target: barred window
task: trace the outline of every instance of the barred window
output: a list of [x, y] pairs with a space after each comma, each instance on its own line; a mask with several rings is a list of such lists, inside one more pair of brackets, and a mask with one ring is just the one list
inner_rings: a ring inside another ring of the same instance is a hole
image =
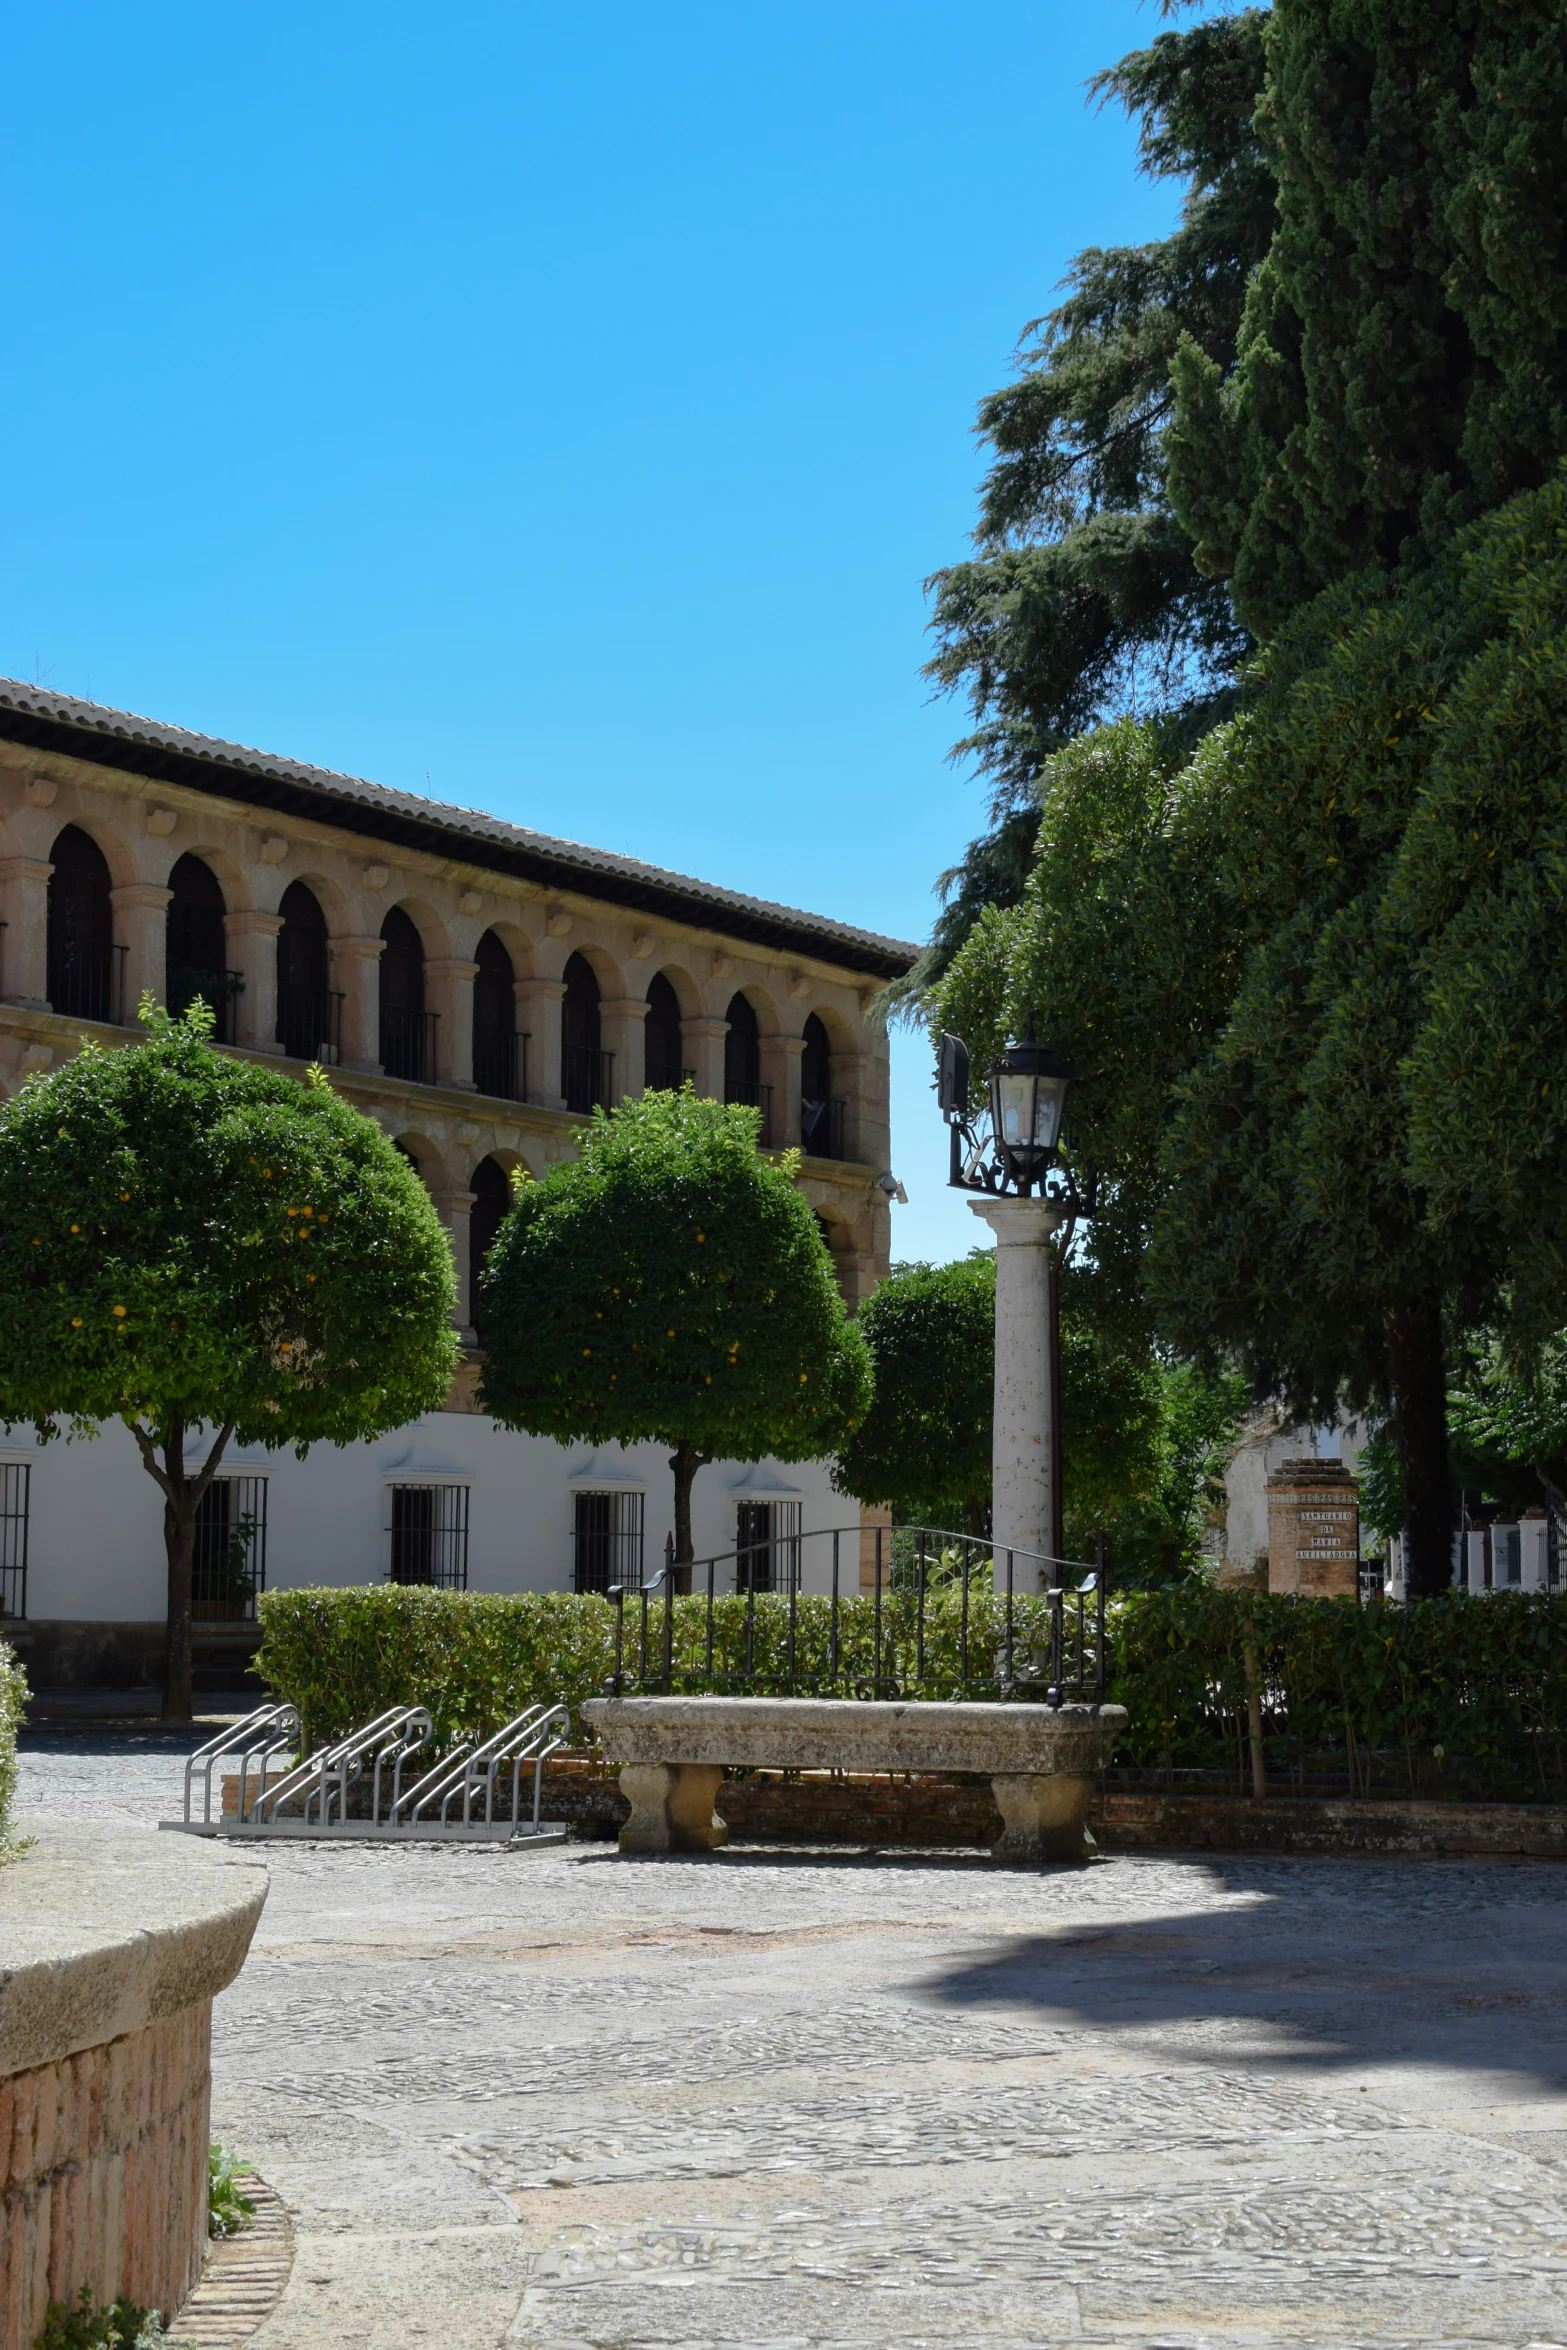
[[265, 1586], [268, 1479], [264, 1476], [221, 1476], [216, 1476], [198, 1505], [193, 1556], [192, 1612], [197, 1619], [242, 1621], [254, 1619], [256, 1596]]
[[0, 1463], [0, 1620], [25, 1618], [30, 1498], [30, 1463]]
[[743, 1501], [737, 1505], [736, 1546], [736, 1591], [788, 1593], [799, 1586], [801, 1504], [789, 1501], [763, 1502]]
[[574, 1496], [574, 1589], [579, 1593], [603, 1593], [616, 1584], [630, 1591], [643, 1588], [644, 1496], [640, 1491], [578, 1491]]
[[445, 1589], [466, 1590], [468, 1573], [469, 1486], [458, 1483], [408, 1483], [391, 1487], [390, 1561], [387, 1578], [395, 1583], [429, 1585]]

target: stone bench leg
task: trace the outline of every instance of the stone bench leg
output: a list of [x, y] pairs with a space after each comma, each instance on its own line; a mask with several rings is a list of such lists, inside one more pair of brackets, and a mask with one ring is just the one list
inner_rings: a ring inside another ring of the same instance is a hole
[[1094, 1788], [1092, 1779], [1061, 1774], [995, 1774], [990, 1783], [1003, 1823], [1003, 1835], [991, 1848], [991, 1858], [1003, 1862], [1033, 1863], [1088, 1860], [1098, 1849], [1085, 1823]]
[[631, 1816], [619, 1834], [619, 1850], [629, 1853], [691, 1852], [716, 1849], [727, 1842], [728, 1830], [715, 1813], [715, 1798], [723, 1777], [720, 1766], [689, 1765], [626, 1765], [619, 1772], [619, 1786], [631, 1804]]

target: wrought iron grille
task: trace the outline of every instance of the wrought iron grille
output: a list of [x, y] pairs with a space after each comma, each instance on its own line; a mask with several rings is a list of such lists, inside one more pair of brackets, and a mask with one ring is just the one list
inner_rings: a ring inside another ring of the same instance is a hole
[[397, 1583], [465, 1591], [468, 1574], [469, 1487], [456, 1483], [408, 1483], [391, 1487], [390, 1561], [387, 1579]]
[[210, 1620], [246, 1621], [255, 1618], [257, 1594], [265, 1588], [268, 1479], [264, 1476], [217, 1476], [198, 1505], [193, 1561], [192, 1610], [195, 1617]]
[[124, 970], [127, 950], [123, 945], [103, 944], [66, 938], [52, 943], [48, 955], [48, 985], [50, 1008], [60, 1013], [115, 1025], [123, 1025]]
[[567, 1109], [579, 1115], [589, 1115], [595, 1108], [607, 1106], [611, 1089], [614, 1053], [573, 1046], [564, 1050], [563, 1084]]
[[735, 1590], [785, 1594], [799, 1587], [801, 1506], [798, 1502], [741, 1502], [737, 1506]]
[[609, 1491], [578, 1492], [574, 1497], [574, 1543], [573, 1586], [577, 1593], [605, 1593], [615, 1585], [634, 1592], [642, 1588], [644, 1568], [644, 1496], [641, 1492]]
[[476, 1090], [491, 1097], [509, 1100], [525, 1101], [527, 1090], [526, 1061], [527, 1033], [475, 1029], [473, 1071]]
[[774, 1087], [758, 1081], [754, 1083], [741, 1082], [726, 1088], [726, 1101], [756, 1108], [761, 1112], [758, 1141], [761, 1148], [773, 1148], [772, 1105]]
[[172, 964], [167, 971], [168, 1010], [176, 1018], [182, 1017], [198, 996], [212, 1010], [215, 1020], [214, 1041], [233, 1044], [235, 1036], [235, 1001], [244, 990], [243, 974], [233, 971], [208, 969], [186, 964]]
[[341, 991], [302, 986], [289, 986], [279, 990], [276, 1036], [287, 1056], [335, 1067], [341, 1058], [341, 1024], [344, 996]]
[[389, 1076], [416, 1083], [433, 1082], [435, 1066], [435, 1032], [439, 1015], [403, 1006], [383, 1004], [381, 1008], [380, 1056], [384, 1071]]
[[650, 1054], [645, 1063], [644, 1085], [646, 1090], [665, 1090], [679, 1092], [687, 1082], [695, 1083], [695, 1070], [681, 1066], [678, 1059], [671, 1060]]
[[817, 1100], [801, 1098], [801, 1134], [804, 1151], [809, 1155], [840, 1161], [844, 1159], [844, 1138], [846, 1103], [842, 1100]]
[[25, 1618], [30, 1504], [30, 1463], [0, 1463], [0, 1620]]

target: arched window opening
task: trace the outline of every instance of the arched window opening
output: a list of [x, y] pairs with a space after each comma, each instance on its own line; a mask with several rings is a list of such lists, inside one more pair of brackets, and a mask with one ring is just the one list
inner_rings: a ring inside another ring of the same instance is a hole
[[283, 926], [277, 939], [277, 1038], [287, 1056], [332, 1066], [340, 1060], [342, 992], [331, 990], [327, 924], [317, 898], [305, 883], [295, 880], [284, 893], [280, 904]]
[[771, 1145], [771, 1087], [762, 1085], [760, 1070], [760, 1035], [757, 1014], [746, 996], [737, 993], [731, 1000], [726, 1013], [728, 1029], [725, 1039], [725, 1102], [755, 1107], [761, 1111], [760, 1142], [763, 1148]]
[[677, 993], [666, 975], [657, 974], [648, 986], [645, 1028], [645, 1088], [677, 1091], [695, 1072], [684, 1067], [680, 1007]]
[[803, 1032], [804, 1048], [801, 1059], [801, 1140], [807, 1155], [842, 1160], [845, 1102], [831, 1099], [831, 1048], [827, 1029], [815, 1013], [806, 1020]]
[[565, 965], [565, 995], [562, 1001], [563, 1088], [567, 1109], [584, 1116], [608, 1101], [613, 1055], [601, 1050], [600, 995], [598, 980], [589, 962], [579, 953], [574, 953]]
[[380, 935], [385, 943], [379, 970], [380, 1024], [380, 1060], [388, 1076], [425, 1084], [433, 1078], [435, 1016], [424, 1009], [424, 955], [421, 935], [412, 920], [401, 908], [393, 907], [384, 919]]
[[48, 998], [55, 1012], [117, 1024], [123, 1023], [123, 972], [126, 949], [114, 944], [110, 870], [98, 845], [80, 827], [68, 826], [58, 835], [51, 850], [52, 874], [48, 885], [47, 926]]
[[493, 1157], [485, 1157], [474, 1170], [469, 1182], [474, 1198], [470, 1214], [470, 1321], [482, 1331], [479, 1277], [503, 1221], [510, 1210], [513, 1197], [508, 1173]]
[[240, 974], [226, 969], [225, 899], [216, 875], [202, 859], [187, 853], [179, 858], [168, 877], [172, 894], [166, 915], [165, 1000], [170, 1013], [178, 1019], [199, 996], [215, 1014], [214, 1036], [218, 1042], [233, 1042], [234, 1000], [244, 987]]
[[526, 1097], [525, 1040], [516, 1030], [515, 976], [511, 956], [493, 929], [479, 939], [475, 957], [478, 967], [474, 982], [473, 1013], [473, 1079], [478, 1092], [503, 1099], [520, 1100]]

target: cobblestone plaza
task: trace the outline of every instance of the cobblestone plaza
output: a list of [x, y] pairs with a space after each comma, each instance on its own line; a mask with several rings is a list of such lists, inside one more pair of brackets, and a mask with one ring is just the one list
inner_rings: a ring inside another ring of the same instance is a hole
[[[249, 1964], [216, 2009], [214, 2134], [252, 2160], [294, 2214], [294, 2272], [255, 2350], [449, 2350], [846, 2345], [1284, 2345], [1567, 2344], [1567, 1875], [1543, 1864], [1125, 1855], [1082, 1870], [1000, 1871], [982, 1857], [733, 1849], [712, 1859], [633, 1860], [588, 1843], [537, 1854], [271, 1847], [271, 1894]], [[18, 1826], [70, 1815], [129, 1837], [174, 1808], [184, 1741], [160, 1730], [83, 1727], [27, 1735]]]

